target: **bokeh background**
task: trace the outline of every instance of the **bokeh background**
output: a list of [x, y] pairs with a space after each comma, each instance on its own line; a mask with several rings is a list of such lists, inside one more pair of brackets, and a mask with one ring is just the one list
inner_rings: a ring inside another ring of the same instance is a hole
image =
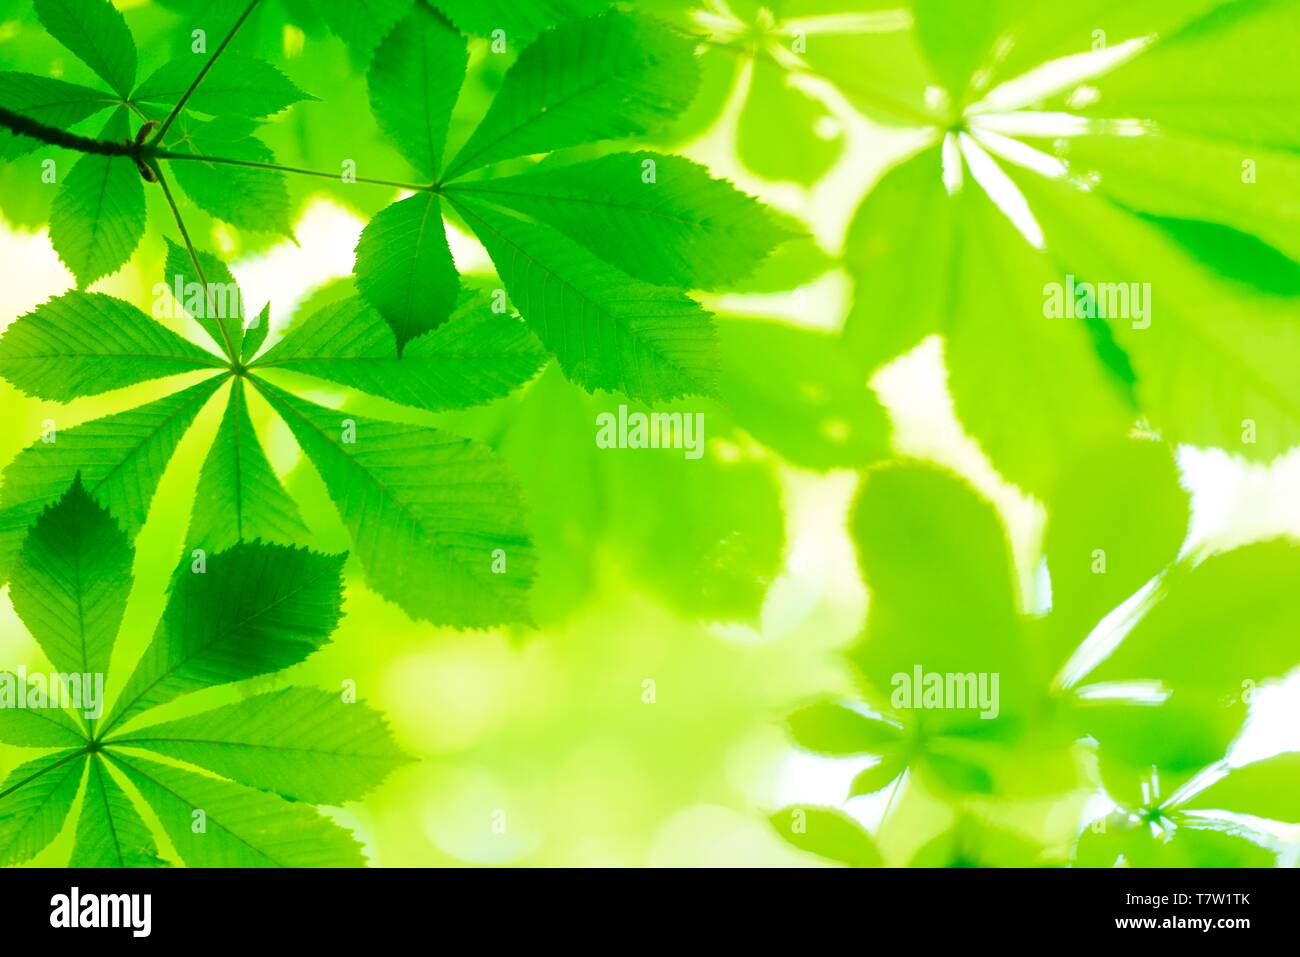
[[[542, 561], [534, 629], [455, 632], [417, 623], [370, 591], [355, 561], [348, 563], [346, 616], [331, 646], [288, 673], [174, 702], [162, 719], [293, 682], [336, 688], [347, 679], [388, 716], [399, 741], [418, 761], [397, 771], [364, 801], [328, 812], [358, 833], [375, 865], [814, 865], [823, 863], [786, 845], [766, 821], [768, 811], [794, 802], [838, 803], [862, 762], [821, 760], [793, 749], [780, 718], [811, 696], [852, 691], [839, 651], [857, 635], [868, 607], [843, 520], [859, 479], [853, 470], [812, 471], [783, 461], [708, 406], [708, 456], [697, 464], [670, 453], [596, 449], [593, 402], [551, 369], [522, 393], [467, 414], [433, 416], [310, 383], [313, 401], [448, 427], [489, 441], [506, 455], [525, 483]], [[850, 280], [838, 261], [850, 215], [886, 169], [916, 149], [924, 134], [863, 116], [831, 82], [788, 74], [721, 41], [704, 52], [705, 84], [699, 103], [664, 142], [804, 224], [812, 238], [794, 243], [746, 288], [702, 298], [714, 310], [834, 332], [849, 309]], [[382, 188], [292, 178], [297, 244], [234, 231], [187, 208], [196, 241], [226, 256], [249, 304], [271, 303], [272, 340], [313, 305], [347, 292], [355, 244], [367, 217], [396, 197]], [[932, 340], [885, 368], [871, 383], [893, 419], [892, 452], [935, 460], [963, 474], [1002, 510], [1027, 583], [1044, 521], [1040, 505], [1002, 479], [953, 416], [945, 384], [941, 344]], [[364, 84], [337, 39], [269, 21], [263, 29], [280, 29], [281, 68], [321, 102], [301, 104], [266, 131], [282, 162], [332, 169], [346, 155], [367, 171], [399, 168], [366, 109]], [[1184, 449], [1179, 460], [1195, 500], [1191, 545], [1229, 546], [1282, 533], [1300, 534], [1300, 453], [1259, 467], [1217, 451]], [[111, 696], [150, 636], [181, 546], [193, 486], [223, 405], [218, 397], [207, 406], [169, 466], [137, 545], [136, 584], [108, 683]], [[39, 181], [40, 152], [0, 168], [0, 324], [75, 286], [43, 230], [54, 188]], [[32, 400], [0, 384], [0, 462], [8, 462], [51, 419], [62, 429], [164, 394], [152, 383], [64, 406]], [[343, 551], [349, 542], [323, 487], [281, 424], [255, 399], [253, 414], [274, 465], [300, 503], [319, 549]], [[22, 3], [0, 0], [0, 58], [9, 67], [80, 79], [86, 70], [33, 28]], [[1300, 684], [1261, 692], [1238, 757], [1300, 748]], [[148, 308], [163, 271], [169, 216], [151, 190], [150, 231], [128, 267], [94, 287]], [[185, 1], [119, 4], [140, 40], [142, 75], [176, 52]], [[453, 142], [480, 116], [503, 69], [476, 40], [470, 81], [458, 107]], [[0, 591], [0, 663], [49, 670], [10, 607], [7, 589]], [[768, 15], [755, 4], [665, 3], [642, 4], [674, 15], [698, 6], [720, 38]], [[462, 273], [490, 272], [486, 254], [463, 230], [453, 232], [453, 251]], [[887, 39], [901, 21], [888, 5], [866, 4], [854, 27]], [[919, 811], [906, 840], [919, 845], [951, 823], [940, 806]], [[63, 836], [31, 863], [50, 866], [67, 860], [75, 811]], [[878, 796], [849, 801], [846, 810], [870, 824], [882, 809]], [[198, 324], [181, 318], [172, 327], [202, 342]], [[0, 770], [22, 761], [17, 750], [0, 747]], [[843, 423], [827, 421], [826, 436], [844, 442]]]

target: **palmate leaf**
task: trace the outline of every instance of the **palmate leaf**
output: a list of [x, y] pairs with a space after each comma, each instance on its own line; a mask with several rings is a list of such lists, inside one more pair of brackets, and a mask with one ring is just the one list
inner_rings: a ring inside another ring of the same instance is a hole
[[132, 549], [127, 538], [108, 512], [90, 497], [78, 476], [66, 494], [39, 517], [27, 538], [12, 575], [11, 597], [16, 611], [57, 671], [70, 674], [105, 674], [132, 584]]
[[[353, 867], [365, 864], [360, 846], [349, 832], [307, 806], [256, 790], [114, 751], [109, 758], [149, 803], [181, 858], [191, 867]], [[203, 813], [204, 830], [194, 828], [196, 808]]]
[[493, 311], [487, 293], [465, 289], [451, 318], [436, 330], [410, 341], [399, 360], [393, 334], [375, 310], [355, 297], [327, 306], [301, 323], [254, 364], [257, 369], [282, 369], [309, 374], [407, 405], [434, 411], [468, 408], [507, 394], [532, 378], [546, 360], [545, 352], [523, 323]]
[[240, 541], [257, 539], [289, 546], [304, 541], [311, 534], [301, 517], [297, 506], [277, 478], [256, 435], [248, 410], [244, 381], [232, 382], [225, 412], [215, 438], [200, 472], [189, 529], [185, 537], [187, 555], [194, 549], [202, 549], [209, 553], [225, 550]]
[[69, 49], [124, 99], [129, 97], [135, 84], [137, 64], [137, 53], [134, 40], [122, 14], [107, 0], [34, 0], [34, 9], [48, 33]]
[[360, 798], [407, 758], [395, 748], [383, 717], [362, 705], [345, 703], [338, 694], [312, 688], [289, 688], [254, 697], [191, 717], [147, 727], [115, 738], [115, 744], [142, 748], [199, 766], [245, 785], [274, 792], [290, 800], [335, 805]]
[[0, 866], [8, 866], [31, 858], [53, 841], [60, 831], [77, 795], [86, 761], [84, 750], [69, 750], [46, 755], [16, 767], [0, 784]]
[[[1295, 27], [1284, 3], [1224, 4], [1216, 0], [1121, 7], [1099, 0], [1067, 9], [1045, 2], [979, 5], [955, 15], [947, 3], [914, 3], [918, 46], [950, 93], [950, 118], [934, 124], [949, 153], [944, 165], [937, 149], [900, 165], [867, 197], [848, 245], [859, 296], [845, 331], [869, 369], [931, 332], [944, 334], [957, 414], [1007, 475], [1033, 489], [1050, 487], [1052, 469], [1035, 468], [1025, 449], [1051, 447], [1069, 458], [1103, 434], [1120, 435], [1140, 413], [1169, 441], [1221, 446], [1263, 459], [1289, 447], [1300, 433], [1300, 394], [1287, 370], [1300, 344], [1295, 331], [1300, 309], [1293, 186], [1300, 178], [1293, 126], [1282, 117], [1299, 89], [1284, 52]], [[1081, 282], [1149, 284], [1148, 315], [1123, 314], [1093, 319], [1053, 319], [1044, 308], [1049, 283], [1065, 286], [1068, 276]], [[1063, 23], [1104, 25], [1106, 49], [1088, 50], [1088, 29], [1063, 28]], [[1072, 57], [1029, 83], [1029, 69], [1065, 53]], [[897, 291], [916, 288], [919, 270], [923, 295], [898, 302]], [[1070, 431], [1054, 437], [1043, 422], [1068, 423]], [[938, 254], [910, 258], [913, 241]], [[1253, 175], [1268, 163], [1269, 178]]]
[[[263, 60], [234, 53], [226, 53], [216, 61], [200, 85], [187, 101], [187, 108], [214, 116], [266, 117], [299, 102], [316, 99], [299, 88], [275, 67]], [[186, 54], [161, 66], [138, 86], [132, 96], [133, 102], [171, 107], [179, 101], [203, 66], [205, 58], [194, 54]]]
[[787, 235], [767, 209], [726, 182], [711, 178], [705, 168], [683, 158], [648, 152], [614, 154], [557, 168], [541, 167], [522, 175], [450, 186], [449, 192], [483, 199], [523, 213], [554, 228], [636, 278], [659, 285], [691, 289], [724, 286], [745, 277]]
[[369, 419], [300, 400], [260, 379], [256, 387], [287, 423], [324, 482], [349, 531], [373, 589], [418, 618], [467, 628], [528, 621], [527, 591], [534, 574], [535, 559], [523, 523], [519, 489], [501, 461], [477, 443], [433, 429]]
[[[4, 70], [0, 75], [0, 101], [8, 109], [57, 128], [66, 129], [116, 104], [117, 100], [111, 94], [85, 86], [53, 78]], [[0, 131], [0, 161], [11, 160], [40, 147], [40, 140], [22, 136], [5, 129]]]
[[107, 508], [126, 533], [132, 537], [142, 527], [161, 476], [183, 434], [223, 380], [216, 376], [156, 401], [52, 434], [25, 449], [6, 467], [0, 487], [0, 576], [7, 578], [29, 528], [47, 506], [60, 497], [79, 471], [90, 495]]
[[1117, 702], [1109, 707], [1093, 706], [1093, 734], [1100, 743], [1101, 769], [1113, 794], [1131, 798], [1139, 789], [1140, 775], [1154, 766], [1160, 774], [1162, 791], [1167, 794], [1202, 768], [1222, 758], [1246, 719], [1249, 687], [1285, 675], [1300, 663], [1292, 632], [1297, 610], [1294, 584], [1300, 574], [1300, 548], [1281, 539], [1245, 546], [1212, 558], [1172, 579], [1156, 596], [1154, 607], [1129, 633], [1116, 651], [1087, 676], [1089, 683], [1158, 680], [1170, 696], [1159, 708]]
[[1063, 664], [1079, 643], [1079, 635], [1088, 633], [1108, 614], [1173, 562], [1187, 533], [1190, 517], [1189, 495], [1180, 485], [1176, 464], [1167, 446], [1159, 442], [1115, 439], [1087, 449], [1084, 454], [1066, 463], [1047, 502], [1049, 515], [1044, 544], [1052, 586], [1051, 642], [1055, 645], [1055, 665]]
[[0, 375], [29, 396], [64, 402], [183, 372], [220, 367], [220, 361], [120, 299], [97, 293], [70, 292], [47, 302], [13, 322], [0, 337]]
[[659, 25], [612, 12], [602, 16], [567, 22], [544, 34], [525, 49], [507, 75], [486, 116], [446, 169], [446, 181], [493, 162], [599, 140], [645, 133], [683, 110], [693, 95], [699, 78], [689, 44]]
[[319, 555], [305, 550], [267, 544], [241, 542], [206, 559], [206, 570], [180, 574], [175, 580], [158, 629], [104, 725], [105, 733], [133, 715], [193, 691], [281, 670], [306, 658], [327, 642], [340, 617], [342, 556]]
[[594, 256], [559, 233], [519, 219], [473, 200], [452, 200], [488, 250], [511, 297], [540, 340], [554, 354], [568, 377], [589, 389], [617, 390], [649, 402], [690, 394], [716, 394], [717, 339], [708, 314], [682, 293], [635, 280]]
[[[55, 198], [50, 215], [50, 239], [61, 259], [75, 275], [80, 288], [84, 288], [100, 277], [111, 274], [127, 262], [142, 238], [145, 227], [144, 183], [130, 158], [86, 154], [78, 160], [67, 174]], [[129, 137], [126, 109], [118, 109], [103, 130], [103, 138], [121, 141]]]
[[759, 319], [726, 318], [718, 322], [721, 357], [720, 392], [739, 424], [790, 462], [813, 469], [862, 466], [887, 455], [890, 424], [884, 411], [834, 335], [801, 329], [785, 323]]
[[[156, 813], [186, 864], [341, 866], [363, 863], [352, 835], [300, 802], [344, 802], [361, 796], [407, 758], [395, 747], [385, 721], [375, 712], [327, 691], [289, 688], [126, 735], [112, 733], [136, 714], [181, 695], [287, 667], [326, 644], [340, 616], [342, 559], [259, 542], [238, 544], [174, 579], [157, 633], [101, 729], [82, 729], [57, 708], [0, 709], [0, 742], [32, 747], [75, 746], [18, 767], [0, 786], [0, 863], [20, 863], [35, 855], [56, 836], [77, 796], [86, 761], [91, 764], [72, 856], [73, 867], [163, 866], [153, 836], [110, 768], [123, 772]], [[128, 588], [132, 549], [107, 513], [76, 483], [31, 531], [13, 582], [15, 605], [57, 668], [105, 668]], [[142, 748], [225, 776], [226, 781], [151, 762], [134, 753]], [[86, 641], [68, 649], [70, 633], [84, 629]], [[55, 612], [68, 607], [66, 622]]]
[[380, 313], [393, 331], [400, 352], [412, 338], [439, 328], [450, 317], [459, 294], [459, 277], [449, 248], [438, 198], [430, 193], [419, 193], [392, 205], [375, 215], [362, 233], [356, 249], [355, 273], [358, 289]]
[[[661, 128], [686, 107], [698, 81], [690, 42], [653, 21], [611, 12], [557, 25], [526, 46], [508, 71], [485, 116], [430, 190], [442, 195], [484, 244], [516, 306], [568, 376], [588, 390], [618, 390], [645, 402], [716, 391], [717, 347], [710, 316], [679, 290], [730, 283], [748, 274], [789, 232], [758, 204], [687, 160], [658, 154], [619, 154], [569, 166], [550, 166], [507, 178], [462, 182], [460, 177], [496, 162]], [[364, 232], [357, 250], [357, 286], [392, 327], [399, 346], [444, 322], [454, 291], [454, 268], [436, 198], [417, 194], [379, 213]], [[381, 126], [421, 173], [436, 173], [454, 93], [449, 83], [460, 76], [462, 43], [419, 10], [385, 42], [392, 62], [377, 57], [370, 76], [372, 106]], [[519, 16], [558, 10], [553, 4], [512, 9]], [[395, 92], [413, 86], [415, 98]]]
[[155, 841], [148, 827], [123, 790], [112, 778], [105, 760], [99, 754], [90, 758], [87, 785], [77, 826], [75, 842], [69, 866], [76, 868], [142, 868], [167, 866], [167, 862], [159, 856]]

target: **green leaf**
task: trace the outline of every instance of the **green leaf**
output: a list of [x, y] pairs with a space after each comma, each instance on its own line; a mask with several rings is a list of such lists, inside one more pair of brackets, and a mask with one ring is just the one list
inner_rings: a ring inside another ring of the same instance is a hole
[[161, 476], [176, 447], [196, 415], [224, 379], [216, 377], [141, 407], [87, 422], [61, 432], [51, 433], [16, 456], [4, 471], [0, 500], [0, 578], [7, 578], [29, 528], [46, 506], [62, 496], [78, 471], [92, 497], [105, 506], [130, 537], [142, 527]]
[[363, 64], [368, 62], [379, 43], [412, 9], [413, 0], [315, 0], [315, 5], [332, 32], [343, 40], [356, 61]]
[[59, 752], [41, 757], [16, 767], [0, 784], [0, 866], [9, 866], [29, 860], [51, 843], [58, 835], [77, 795], [86, 758], [84, 750]]
[[864, 466], [889, 454], [889, 418], [866, 383], [865, 377], [845, 355], [842, 343], [834, 336], [766, 320], [722, 319], [718, 324], [721, 347], [721, 394], [741, 426], [792, 463], [815, 469]]
[[338, 805], [361, 797], [408, 758], [396, 747], [383, 716], [362, 704], [345, 702], [338, 693], [308, 688], [289, 688], [260, 695], [198, 715], [148, 727], [113, 739], [112, 744], [141, 747], [203, 768], [249, 786], [308, 803]]
[[89, 496], [78, 475], [66, 493], [43, 513], [31, 529], [12, 572], [10, 594], [16, 612], [56, 669], [63, 673], [101, 676], [106, 673], [131, 587], [134, 552], [131, 543], [106, 509]]
[[[229, 52], [219, 57], [186, 103], [186, 109], [217, 116], [265, 117], [276, 113], [298, 102], [316, 99], [303, 91], [275, 67], [261, 59]], [[132, 98], [134, 102], [158, 104], [170, 107], [178, 102], [207, 62], [207, 56], [188, 53], [161, 66], [137, 88]]]
[[1042, 867], [1042, 848], [1035, 842], [1016, 833], [980, 823], [968, 816], [960, 816], [953, 827], [922, 846], [908, 863], [908, 867], [983, 868]]
[[1300, 791], [1300, 752], [1286, 752], [1240, 767], [1232, 769], [1229, 774], [1179, 805], [1180, 809], [1215, 809], [1291, 823], [1300, 823], [1300, 805], [1296, 798]]
[[69, 292], [44, 304], [13, 322], [0, 339], [0, 375], [26, 394], [43, 399], [65, 402], [79, 397], [90, 396], [161, 377], [222, 365], [215, 357], [191, 344], [123, 300], [97, 293]]
[[824, 103], [789, 83], [792, 72], [779, 66], [767, 55], [753, 58], [752, 83], [739, 115], [736, 136], [736, 153], [746, 167], [765, 179], [812, 184], [829, 171], [845, 148], [844, 134], [838, 132], [828, 138], [821, 135], [821, 124], [835, 122]]
[[456, 206], [488, 250], [512, 299], [544, 345], [556, 356], [567, 377], [589, 390], [618, 390], [649, 403], [688, 394], [710, 395], [716, 393], [717, 341], [710, 315], [681, 293], [643, 283], [602, 262], [557, 232], [519, 220], [477, 203], [457, 202]]
[[543, 30], [562, 22], [597, 13], [609, 7], [612, 0], [434, 0], [434, 5], [440, 10], [463, 32], [488, 37], [497, 29], [504, 30], [508, 43], [531, 39]]
[[993, 57], [993, 43], [1011, 13], [1015, 12], [1024, 0], [912, 0], [911, 6], [915, 20], [915, 31], [918, 42], [934, 71], [948, 89], [954, 105], [965, 101], [971, 79], [977, 69], [989, 63]]
[[1191, 570], [1181, 569], [1164, 583], [1148, 613], [1131, 629], [1117, 649], [1086, 677], [1089, 683], [1158, 680], [1170, 696], [1159, 706], [1132, 704], [1121, 700], [1085, 703], [1080, 714], [1083, 726], [1101, 744], [1102, 770], [1113, 795], [1127, 798], [1139, 789], [1139, 776], [1158, 770], [1163, 794], [1168, 794], [1194, 773], [1223, 757], [1246, 717], [1251, 689], [1268, 679], [1281, 677], [1300, 664], [1300, 653], [1294, 645], [1294, 622], [1297, 616], [1295, 582], [1300, 579], [1300, 548], [1281, 539], [1246, 546], [1209, 558]]
[[860, 824], [843, 812], [835, 808], [810, 806], [806, 807], [787, 807], [771, 815], [769, 820], [780, 835], [801, 850], [855, 867], [877, 867], [881, 865], [880, 855], [872, 838]]
[[[95, 89], [53, 78], [4, 70], [0, 75], [0, 101], [6, 108], [50, 126], [66, 129], [114, 105], [117, 101], [111, 95]], [[0, 161], [10, 160], [36, 149], [42, 144], [38, 139], [22, 136], [5, 129], [0, 131]]]
[[1256, 682], [1281, 677], [1300, 664], [1300, 652], [1293, 639], [1294, 622], [1300, 611], [1295, 583], [1300, 580], [1300, 546], [1279, 538], [1242, 547], [1209, 558], [1195, 568], [1171, 580], [1149, 613], [1134, 627], [1117, 650], [1088, 677], [1096, 681], [1160, 679], [1177, 693], [1179, 688], [1218, 690], [1237, 701], [1246, 678]]
[[1155, 835], [1146, 821], [1115, 813], [1088, 827], [1081, 833], [1074, 861], [1075, 867], [1212, 868], [1235, 867], [1273, 867], [1277, 861], [1274, 853], [1240, 836], [1217, 829], [1180, 826], [1171, 835], [1166, 829]]
[[272, 544], [240, 542], [223, 552], [207, 556], [205, 571], [178, 574], [154, 637], [123, 690], [110, 718], [104, 724], [105, 733], [131, 716], [197, 690], [278, 671], [303, 660], [327, 643], [340, 618], [343, 556], [331, 556]]
[[[153, 809], [181, 859], [190, 867], [353, 867], [365, 864], [360, 847], [351, 834], [308, 806], [284, 800], [275, 795], [115, 752], [110, 756]], [[202, 812], [203, 830], [194, 827], [197, 812]]]
[[[143, 181], [134, 163], [128, 158], [84, 154], [73, 166], [64, 179], [51, 207], [49, 228], [51, 241], [60, 258], [76, 276], [79, 288], [84, 288], [99, 278], [115, 272], [129, 260], [144, 233], [146, 218]], [[129, 135], [126, 110], [116, 111], [103, 132], [103, 139], [125, 140]]]
[[188, 249], [167, 239], [168, 252], [165, 262], [165, 282], [177, 302], [208, 334], [219, 347], [233, 357], [240, 355], [244, 332], [243, 325], [244, 310], [242, 294], [227, 266], [217, 258], [200, 250], [196, 251], [203, 279], [196, 270]]
[[410, 341], [399, 361], [393, 333], [375, 310], [355, 297], [325, 307], [295, 328], [255, 364], [257, 368], [281, 368], [313, 375], [407, 405], [436, 411], [471, 407], [504, 396], [532, 378], [548, 357], [523, 322], [495, 312], [486, 293], [465, 290], [452, 317], [438, 329]]
[[[85, 741], [83, 731], [74, 718], [61, 708], [19, 708], [15, 697], [21, 678], [12, 672], [0, 671], [0, 726], [0, 743], [22, 747], [59, 747], [78, 746]], [[29, 690], [36, 686], [29, 682]]]
[[135, 83], [137, 64], [137, 53], [134, 40], [122, 14], [107, 0], [34, 0], [34, 9], [46, 31], [71, 51], [106, 82], [124, 99], [129, 97]]
[[645, 134], [666, 123], [688, 106], [699, 80], [689, 41], [654, 23], [613, 12], [601, 16], [566, 22], [542, 35], [524, 50], [508, 72], [485, 117], [447, 169], [444, 181], [497, 161], [600, 140]]
[[261, 311], [251, 322], [247, 323], [243, 331], [243, 339], [241, 347], [240, 361], [247, 366], [253, 361], [266, 338], [270, 322], [270, 303], [268, 302]]
[[147, 868], [169, 866], [158, 854], [157, 847], [149, 828], [123, 790], [112, 778], [102, 758], [96, 755], [89, 762], [88, 783], [76, 831], [76, 840], [68, 866], [75, 868]]
[[394, 204], [377, 213], [362, 233], [356, 249], [355, 273], [358, 289], [381, 314], [392, 329], [400, 352], [411, 339], [437, 328], [448, 320], [456, 303], [459, 290], [459, 277], [449, 248], [438, 198], [427, 192], [417, 194]]
[[1060, 263], [1058, 281], [1067, 273], [1102, 281], [1150, 283], [1147, 319], [1109, 323], [1116, 341], [1129, 357], [1136, 380], [1136, 396], [1151, 424], [1169, 442], [1221, 447], [1258, 459], [1266, 459], [1293, 445], [1300, 436], [1300, 382], [1290, 372], [1300, 344], [1300, 299], [1262, 294], [1222, 275], [1222, 265], [1199, 262], [1168, 231], [1110, 202], [1107, 196], [1075, 188], [1073, 184], [1023, 176], [1011, 170], [1014, 181], [1035, 208], [1049, 246]]
[[1300, 144], [1300, 80], [1289, 66], [1295, 26], [1294, 11], [1285, 0], [1266, 0], [1256, 3], [1226, 3], [1221, 0], [1199, 0], [1195, 3], [1160, 5], [1185, 18], [1211, 10], [1179, 31], [1163, 29], [1161, 41], [1099, 81], [1100, 96], [1088, 115], [1152, 118], [1164, 129], [1191, 132], [1245, 149], [1263, 145], [1293, 150]]
[[416, 618], [461, 627], [481, 627], [528, 620], [527, 594], [536, 562], [523, 522], [519, 487], [497, 456], [473, 442], [432, 429], [375, 420], [301, 401], [258, 379], [258, 388], [289, 426], [323, 480], [349, 531], [372, 588]]
[[979, 720], [976, 709], [908, 709], [908, 719], [938, 732], [1005, 723], [1025, 711], [1030, 695], [1029, 668], [1018, 611], [1018, 595], [1005, 529], [991, 505], [955, 476], [927, 466], [903, 464], [880, 467], [868, 472], [849, 526], [857, 543], [859, 559], [871, 598], [865, 635], [850, 654], [883, 703], [892, 693], [897, 675], [912, 679], [918, 667], [925, 673], [999, 675], [1000, 714], [997, 722]]
[[310, 532], [301, 517], [297, 506], [277, 478], [256, 435], [247, 407], [243, 380], [233, 382], [223, 419], [201, 470], [195, 492], [193, 513], [185, 540], [187, 556], [192, 549], [202, 549], [209, 554], [223, 551], [240, 541], [258, 539], [277, 544], [292, 545], [309, 537]]
[[1176, 559], [1190, 520], [1189, 494], [1179, 485], [1179, 475], [1170, 449], [1159, 442], [1119, 439], [1096, 446], [1065, 465], [1049, 499], [1045, 549], [1052, 586], [1052, 626], [1060, 638], [1059, 660], [1063, 661], [1102, 619]]
[[425, 6], [419, 5], [390, 33], [380, 46], [368, 73], [370, 104], [380, 127], [423, 178], [432, 183], [440, 168], [449, 123], [466, 70], [468, 54], [465, 40]]
[[959, 252], [954, 205], [945, 191], [939, 173], [939, 150], [930, 150], [888, 171], [857, 209], [845, 240], [844, 261], [855, 281], [855, 300], [843, 328], [846, 346], [865, 374], [916, 345], [929, 335], [943, 330], [953, 305], [950, 283], [946, 279]]
[[222, 117], [203, 123], [182, 115], [173, 126], [174, 133], [166, 148], [185, 158], [172, 159], [169, 165], [177, 181], [197, 206], [210, 214], [239, 228], [292, 236], [287, 185], [283, 173], [222, 163], [212, 163], [198, 157], [216, 157], [263, 164], [274, 162], [274, 154], [261, 140], [252, 135], [257, 126], [243, 118]]
[[[697, 459], [691, 448], [616, 449], [599, 452], [609, 458], [610, 534], [634, 575], [666, 600], [672, 608], [693, 619], [709, 621], [741, 621], [757, 626], [764, 598], [783, 567], [785, 544], [780, 481], [772, 462], [707, 454]], [[692, 435], [707, 439], [722, 417], [712, 411], [698, 412], [687, 405], [655, 410], [661, 414], [680, 413], [683, 434], [690, 416], [703, 416], [692, 423]], [[667, 522], [659, 509], [645, 509], [645, 502], [663, 500], [669, 488], [674, 518]], [[617, 424], [620, 411], [602, 402], [607, 419], [596, 419], [597, 430]], [[670, 417], [668, 428], [677, 429]]]
[[834, 756], [880, 754], [900, 743], [903, 731], [898, 726], [830, 701], [823, 701], [805, 707], [789, 715], [786, 719], [795, 740], [801, 747], [816, 753]]
[[851, 783], [848, 795], [850, 797], [876, 793], [895, 782], [907, 769], [907, 761], [905, 755], [899, 751], [888, 749], [882, 755], [881, 760], [857, 774]]
[[765, 207], [724, 180], [713, 179], [704, 167], [680, 157], [648, 152], [614, 154], [558, 168], [540, 167], [522, 175], [466, 184], [450, 188], [521, 212], [554, 228], [632, 276], [654, 284], [687, 288], [715, 288], [745, 278], [788, 234]]

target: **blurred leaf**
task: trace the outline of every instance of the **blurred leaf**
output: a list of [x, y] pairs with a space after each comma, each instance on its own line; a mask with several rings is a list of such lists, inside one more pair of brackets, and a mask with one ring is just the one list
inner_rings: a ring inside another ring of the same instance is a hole
[[861, 467], [887, 455], [890, 421], [856, 366], [846, 360], [840, 343], [832, 336], [771, 321], [728, 319], [718, 322], [722, 357], [721, 393], [739, 424], [793, 463], [815, 469]]
[[1292, 823], [1300, 823], [1300, 805], [1295, 798], [1300, 792], [1300, 752], [1287, 752], [1230, 770], [1228, 775], [1179, 805], [1181, 810], [1210, 809], [1227, 811]]
[[823, 701], [802, 708], [787, 717], [787, 723], [796, 742], [805, 749], [827, 755], [879, 754], [899, 745], [903, 730], [896, 725], [829, 701]]
[[789, 807], [776, 812], [768, 818], [779, 834], [797, 848], [854, 867], [877, 867], [881, 865], [880, 855], [870, 835], [856, 821], [837, 809], [821, 807]]

